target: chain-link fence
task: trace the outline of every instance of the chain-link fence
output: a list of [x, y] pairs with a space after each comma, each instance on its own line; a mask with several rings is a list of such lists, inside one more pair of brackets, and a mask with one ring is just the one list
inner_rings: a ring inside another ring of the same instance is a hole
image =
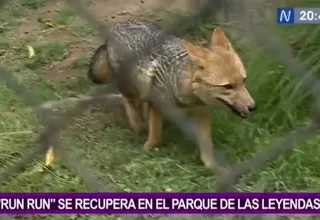
[[[301, 83], [313, 96], [314, 104], [313, 109], [312, 122], [305, 126], [300, 127], [292, 131], [284, 137], [280, 137], [268, 146], [257, 152], [251, 157], [238, 164], [233, 165], [225, 159], [223, 152], [215, 151], [215, 157], [221, 167], [227, 167], [229, 171], [221, 173], [218, 183], [218, 192], [225, 192], [238, 190], [233, 187], [243, 175], [258, 169], [268, 162], [293, 149], [298, 143], [315, 134], [318, 128], [318, 118], [319, 106], [317, 94], [319, 92], [317, 79], [305, 69], [301, 63], [295, 58], [289, 45], [285, 44], [279, 40], [269, 27], [267, 23], [269, 10], [275, 12], [280, 2], [276, 1], [228, 0], [212, 0], [210, 1], [201, 1], [200, 7], [191, 15], [184, 18], [180, 21], [166, 30], [170, 33], [180, 35], [188, 28], [201, 19], [208, 20], [215, 20], [219, 22], [235, 22], [241, 31], [228, 33], [232, 36], [262, 44], [269, 50], [272, 55], [277, 57], [289, 74], [301, 79]], [[71, 154], [60, 138], [62, 132], [75, 121], [77, 117], [81, 116], [89, 106], [103, 102], [113, 102], [115, 96], [107, 94], [116, 90], [117, 79], [113, 83], [113, 89], [106, 91], [93, 92], [91, 97], [78, 102], [76, 106], [65, 113], [60, 114], [58, 119], [53, 116], [53, 112], [37, 107], [42, 105], [39, 100], [13, 77], [5, 68], [0, 67], [0, 78], [7, 86], [22, 98], [26, 104], [34, 107], [45, 127], [34, 144], [38, 147], [30, 154], [26, 154], [20, 162], [9, 169], [2, 170], [0, 175], [1, 183], [7, 181], [10, 176], [19, 172], [37, 155], [44, 154], [50, 147], [54, 147], [55, 152], [63, 159], [67, 166], [76, 171], [91, 190], [104, 192], [109, 191], [107, 184], [98, 179], [93, 173], [90, 168], [79, 162], [75, 155]], [[185, 113], [178, 108], [163, 100], [157, 91], [151, 91], [148, 98], [152, 104], [164, 113], [166, 117], [176, 124], [193, 142], [197, 143], [198, 132], [193, 121], [189, 119]], [[68, 0], [67, 2], [73, 10], [99, 32], [102, 39], [113, 39], [107, 27], [90, 12], [81, 0]], [[124, 57], [125, 63], [121, 65], [121, 72], [130, 71], [131, 66], [136, 62], [135, 57], [127, 57], [119, 44], [118, 51]], [[161, 44], [161, 39], [150, 39], [149, 49], [156, 45]], [[168, 219], [192, 219], [192, 216], [167, 216]], [[135, 216], [122, 216], [129, 219], [138, 218]], [[317, 35], [318, 31], [314, 30], [311, 34]], [[194, 1], [190, 0], [190, 4], [195, 6]], [[3, 0], [1, 6], [7, 1]], [[109, 7], [107, 1], [105, 7]]]

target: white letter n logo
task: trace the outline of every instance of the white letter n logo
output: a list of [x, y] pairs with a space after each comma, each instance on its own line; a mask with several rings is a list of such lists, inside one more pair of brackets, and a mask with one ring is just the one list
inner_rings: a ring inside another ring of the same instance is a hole
[[279, 21], [282, 22], [284, 18], [286, 22], [289, 22], [290, 21], [291, 11], [292, 10], [288, 10], [286, 13], [286, 10], [281, 10], [280, 17]]

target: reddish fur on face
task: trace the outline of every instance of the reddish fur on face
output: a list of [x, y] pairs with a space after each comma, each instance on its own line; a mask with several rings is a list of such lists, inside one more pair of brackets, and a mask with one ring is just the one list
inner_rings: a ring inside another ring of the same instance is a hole
[[221, 86], [225, 84], [241, 84], [246, 76], [246, 72], [238, 55], [233, 49], [231, 44], [224, 33], [220, 28], [215, 28], [212, 34], [211, 41], [211, 48], [209, 49], [197, 46], [185, 40], [184, 42], [184, 46], [190, 56], [193, 63], [192, 68], [194, 82], [195, 81], [200, 78], [204, 81], [215, 86]]
[[212, 33], [210, 49], [197, 46], [188, 41], [184, 41], [184, 46], [186, 50], [191, 58], [190, 64], [190, 69], [192, 76], [192, 87], [195, 94], [206, 103], [209, 104], [216, 99], [222, 100], [229, 105], [233, 106], [238, 111], [244, 114], [248, 113], [250, 106], [254, 106], [254, 102], [252, 98], [245, 87], [246, 72], [241, 60], [223, 31], [219, 28], [215, 28]]

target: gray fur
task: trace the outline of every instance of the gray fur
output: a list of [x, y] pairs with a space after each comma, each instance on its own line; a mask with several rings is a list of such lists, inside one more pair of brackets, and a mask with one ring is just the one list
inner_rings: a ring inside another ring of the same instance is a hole
[[[111, 31], [114, 36], [114, 40], [107, 43], [108, 50], [107, 48], [110, 63], [116, 74], [119, 67], [118, 65], [119, 61], [124, 59], [116, 50], [117, 46], [120, 44], [129, 55], [134, 56], [138, 61], [135, 65], [129, 76], [124, 77], [131, 77], [127, 84], [123, 80], [119, 80], [124, 88], [132, 87], [132, 80], [136, 84], [135, 88], [138, 92], [141, 98], [143, 99], [148, 95], [148, 91], [154, 86], [158, 91], [166, 93], [166, 98], [170, 98], [177, 99], [181, 83], [179, 83], [180, 79], [184, 73], [183, 69], [185, 68], [188, 58], [188, 54], [184, 48], [182, 39], [168, 34], [159, 26], [151, 22], [138, 20], [129, 20], [129, 21], [118, 23], [113, 26]], [[151, 40], [153, 41], [151, 54], [147, 54], [147, 47]], [[156, 43], [160, 41], [162, 43]]]

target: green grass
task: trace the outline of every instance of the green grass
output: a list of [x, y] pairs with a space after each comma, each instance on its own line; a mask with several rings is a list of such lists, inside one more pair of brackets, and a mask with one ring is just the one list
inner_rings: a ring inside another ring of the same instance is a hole
[[38, 9], [43, 6], [45, 1], [43, 0], [24, 0], [20, 1], [23, 3], [21, 5], [26, 8], [29, 9]]
[[56, 42], [42, 42], [38, 44], [32, 45], [35, 51], [36, 55], [30, 59], [25, 60], [25, 66], [30, 69], [34, 70], [42, 67], [53, 62], [54, 61], [61, 61], [65, 58], [67, 54], [66, 47], [63, 42], [58, 41], [54, 41]]
[[67, 25], [69, 20], [72, 16], [73, 15], [74, 15], [72, 11], [68, 8], [61, 8], [61, 9], [57, 11], [55, 19], [56, 24], [63, 25]]
[[[216, 176], [202, 166], [198, 150], [173, 124], [166, 123], [163, 142], [157, 151], [146, 153], [141, 150], [146, 137], [137, 135], [126, 127], [114, 123], [101, 111], [89, 111], [64, 135], [66, 144], [82, 162], [88, 166], [115, 191], [162, 191], [168, 187], [176, 191], [214, 191]], [[222, 106], [213, 110], [213, 137], [219, 149], [226, 152], [229, 161], [238, 162], [267, 146], [276, 138], [282, 136], [300, 124], [310, 122], [309, 111], [313, 100], [302, 90], [300, 81], [289, 75], [278, 61], [260, 45], [248, 49], [236, 44], [248, 72], [248, 87], [258, 106], [257, 112], [248, 120], [239, 119]], [[60, 99], [71, 93], [85, 93], [93, 87], [85, 76], [89, 53], [82, 53], [67, 67], [84, 74], [74, 81], [53, 83], [43, 80], [42, 73], [57, 65], [69, 55], [71, 46], [76, 45], [80, 41], [91, 37], [91, 29], [85, 24], [69, 22], [76, 16], [68, 10], [62, 9], [57, 12], [55, 20], [56, 24], [65, 26], [65, 34], [75, 33], [74, 42], [66, 42], [47, 35], [42, 39], [22, 41], [6, 36], [13, 36], [18, 24], [11, 14], [18, 11], [16, 7], [41, 10], [43, 1], [24, 1], [21, 6], [8, 6], [0, 16], [0, 28], [3, 32], [0, 38], [0, 61], [16, 74], [18, 79], [43, 101]], [[262, 191], [320, 191], [320, 161], [319, 136], [306, 141], [292, 152], [266, 164], [260, 170], [245, 177], [244, 181], [249, 187], [254, 186], [257, 182], [262, 183], [263, 187], [255, 190]], [[32, 143], [36, 139], [40, 126], [36, 117], [11, 90], [0, 84], [0, 162], [3, 168], [17, 161], [25, 148], [33, 149]], [[1, 191], [11, 191], [15, 192], [28, 191], [34, 192], [39, 191], [90, 191], [77, 174], [69, 170], [63, 162], [57, 159], [49, 172], [39, 172], [43, 158], [35, 158], [34, 162], [28, 166], [24, 172], [14, 176], [1, 187]], [[295, 54], [315, 75], [319, 75], [319, 26], [294, 25], [292, 26], [277, 26], [275, 30], [280, 37], [295, 48]], [[204, 37], [208, 38], [215, 24], [209, 23], [201, 24], [201, 28], [188, 33], [190, 38], [197, 40]], [[32, 45], [36, 53], [36, 57], [28, 58], [26, 44]], [[65, 219], [65, 216], [42, 216], [41, 219]], [[93, 51], [94, 44], [87, 43], [84, 51]], [[102, 219], [102, 217], [90, 216], [90, 219]], [[80, 216], [79, 219], [88, 219], [88, 216]], [[104, 219], [115, 219], [112, 215]], [[302, 43], [303, 47], [295, 46]]]

